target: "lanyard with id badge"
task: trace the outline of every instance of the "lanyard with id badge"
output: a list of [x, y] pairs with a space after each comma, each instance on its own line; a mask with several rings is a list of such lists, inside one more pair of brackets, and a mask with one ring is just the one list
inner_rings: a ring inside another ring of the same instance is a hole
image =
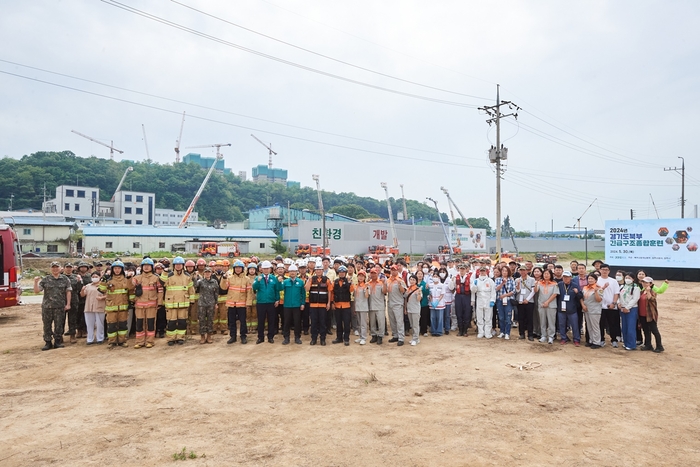
[[564, 284], [565, 293], [563, 296], [561, 304], [561, 311], [567, 311], [567, 307], [566, 305], [569, 300], [570, 300], [570, 296], [568, 293], [569, 286], [565, 285]]

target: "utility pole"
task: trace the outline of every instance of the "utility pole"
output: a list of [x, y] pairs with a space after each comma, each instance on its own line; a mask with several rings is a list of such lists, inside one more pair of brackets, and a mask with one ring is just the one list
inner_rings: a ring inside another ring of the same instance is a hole
[[682, 180], [681, 203], [681, 218], [684, 218], [685, 196], [684, 197], [685, 179], [685, 170], [684, 157], [678, 155], [678, 158], [682, 159], [682, 166], [680, 169], [680, 173], [678, 167], [669, 168], [665, 168], [664, 171], [674, 171], [681, 174]]
[[[490, 162], [496, 164], [496, 230], [497, 252], [500, 258], [501, 250], [501, 191], [502, 161], [507, 159], [507, 149], [501, 145], [500, 138], [500, 119], [512, 116], [517, 120], [517, 111], [522, 109], [510, 101], [500, 101], [500, 85], [497, 84], [497, 92], [496, 105], [480, 107], [479, 110], [483, 111], [490, 117], [487, 121], [490, 127], [491, 123], [496, 123], [496, 146], [490, 148], [489, 155]], [[500, 106], [507, 105], [511, 110], [515, 108], [515, 112], [508, 114], [501, 113]]]

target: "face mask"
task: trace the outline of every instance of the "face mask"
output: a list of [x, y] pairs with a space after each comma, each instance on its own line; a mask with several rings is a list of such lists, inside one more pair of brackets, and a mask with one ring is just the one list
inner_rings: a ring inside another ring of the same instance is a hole
[[440, 278], [445, 278], [446, 276], [446, 274], [445, 273], [441, 273], [439, 274]]
[[480, 275], [480, 277], [483, 281], [486, 277], [486, 275]]
[[429, 272], [429, 268], [423, 268], [422, 270], [424, 274], [427, 274]]
[[618, 282], [622, 282], [623, 280], [623, 276], [620, 275], [616, 276], [617, 283]]
[[99, 277], [92, 277], [92, 283], [97, 283], [101, 280], [100, 279]]
[[625, 279], [625, 284], [629, 284], [628, 285], [633, 283], [633, 280], [629, 278]]

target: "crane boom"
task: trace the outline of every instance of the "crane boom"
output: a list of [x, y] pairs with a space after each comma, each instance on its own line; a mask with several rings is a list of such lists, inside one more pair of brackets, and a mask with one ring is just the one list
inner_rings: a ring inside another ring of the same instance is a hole
[[174, 148], [176, 155], [176, 163], [180, 163], [180, 149], [182, 134], [184, 126], [185, 118], [185, 113], [183, 110], [183, 113], [180, 131], [178, 139], [176, 141], [176, 147]]
[[586, 209], [583, 213], [577, 220], [577, 227], [580, 232], [580, 223], [581, 219], [592, 206], [597, 200], [597, 198], [596, 197]]
[[129, 172], [133, 171], [133, 167], [128, 167], [125, 171], [113, 195], [110, 201], [110, 202], [114, 202], [116, 195], [120, 190]]
[[437, 201], [429, 197], [425, 198], [434, 203], [436, 211], [437, 211], [439, 220], [448, 246], [451, 258], [454, 254], [454, 251], [451, 244], [449, 237], [449, 235], [442, 219], [441, 214], [438, 207]]
[[404, 185], [402, 184], [400, 184], [401, 191], [402, 195], [403, 211], [404, 216], [404, 220], [405, 222], [408, 218], [408, 215], [407, 210], [406, 201], [404, 193]]
[[150, 161], [150, 155], [148, 147], [147, 139], [145, 130], [145, 126], [146, 125], [142, 124], [142, 128], [144, 140], [145, 147], [147, 155], [147, 160]]
[[397, 237], [396, 230], [393, 218], [393, 214], [388, 193], [388, 187], [385, 182], [381, 182], [381, 186], [385, 192], [387, 202], [388, 212], [393, 239], [393, 246], [398, 249], [399, 245], [399, 242]]
[[118, 152], [118, 153], [122, 154], [125, 152], [118, 149], [114, 148], [113, 143], [111, 140], [109, 145], [89, 136], [86, 135], [74, 130], [70, 131], [78, 135], [110, 149], [110, 158], [113, 159], [113, 155], [114, 151]]
[[443, 187], [441, 187], [441, 189], [446, 195], [448, 199], [448, 203], [455, 208], [461, 217], [462, 219], [469, 228], [472, 228], [472, 226], [468, 220], [464, 215], [456, 204], [451, 197], [447, 189]]
[[453, 208], [452, 204], [450, 201], [449, 195], [447, 190], [443, 187], [441, 187], [441, 190], [447, 195], [448, 201], [448, 205], [450, 212], [451, 220], [452, 218], [453, 228], [458, 248], [459, 247], [461, 247], [461, 241], [460, 239]]
[[180, 222], [177, 228], [183, 228], [186, 224], [188, 219], [195, 207], [197, 202], [216, 167], [218, 161], [223, 159], [223, 155], [219, 152], [222, 146], [231, 146], [231, 143], [227, 143], [223, 144], [219, 144], [196, 146], [189, 147], [192, 148], [216, 147], [216, 159], [210, 168], [206, 176], [191, 203]]

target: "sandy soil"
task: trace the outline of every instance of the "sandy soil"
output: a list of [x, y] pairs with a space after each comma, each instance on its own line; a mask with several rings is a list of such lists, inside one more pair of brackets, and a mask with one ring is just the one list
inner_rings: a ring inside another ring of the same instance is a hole
[[[86, 347], [84, 340], [63, 349], [42, 352], [40, 305], [18, 307], [0, 312], [0, 360], [3, 370], [0, 385], [0, 466], [89, 465], [149, 466], [173, 464], [172, 455], [185, 447], [200, 457], [183, 461], [192, 466], [242, 465], [526, 465], [697, 465], [700, 460], [700, 357], [697, 337], [700, 284], [674, 283], [660, 299], [660, 328], [667, 351], [662, 354], [606, 348], [598, 350], [537, 343], [455, 337], [423, 338], [418, 347], [387, 345], [309, 347], [307, 335], [303, 345], [257, 344], [227, 346], [219, 334], [214, 344], [201, 346], [192, 339], [183, 347], [168, 348], [161, 339], [153, 349]], [[528, 371], [509, 366], [538, 361], [541, 367]]]

